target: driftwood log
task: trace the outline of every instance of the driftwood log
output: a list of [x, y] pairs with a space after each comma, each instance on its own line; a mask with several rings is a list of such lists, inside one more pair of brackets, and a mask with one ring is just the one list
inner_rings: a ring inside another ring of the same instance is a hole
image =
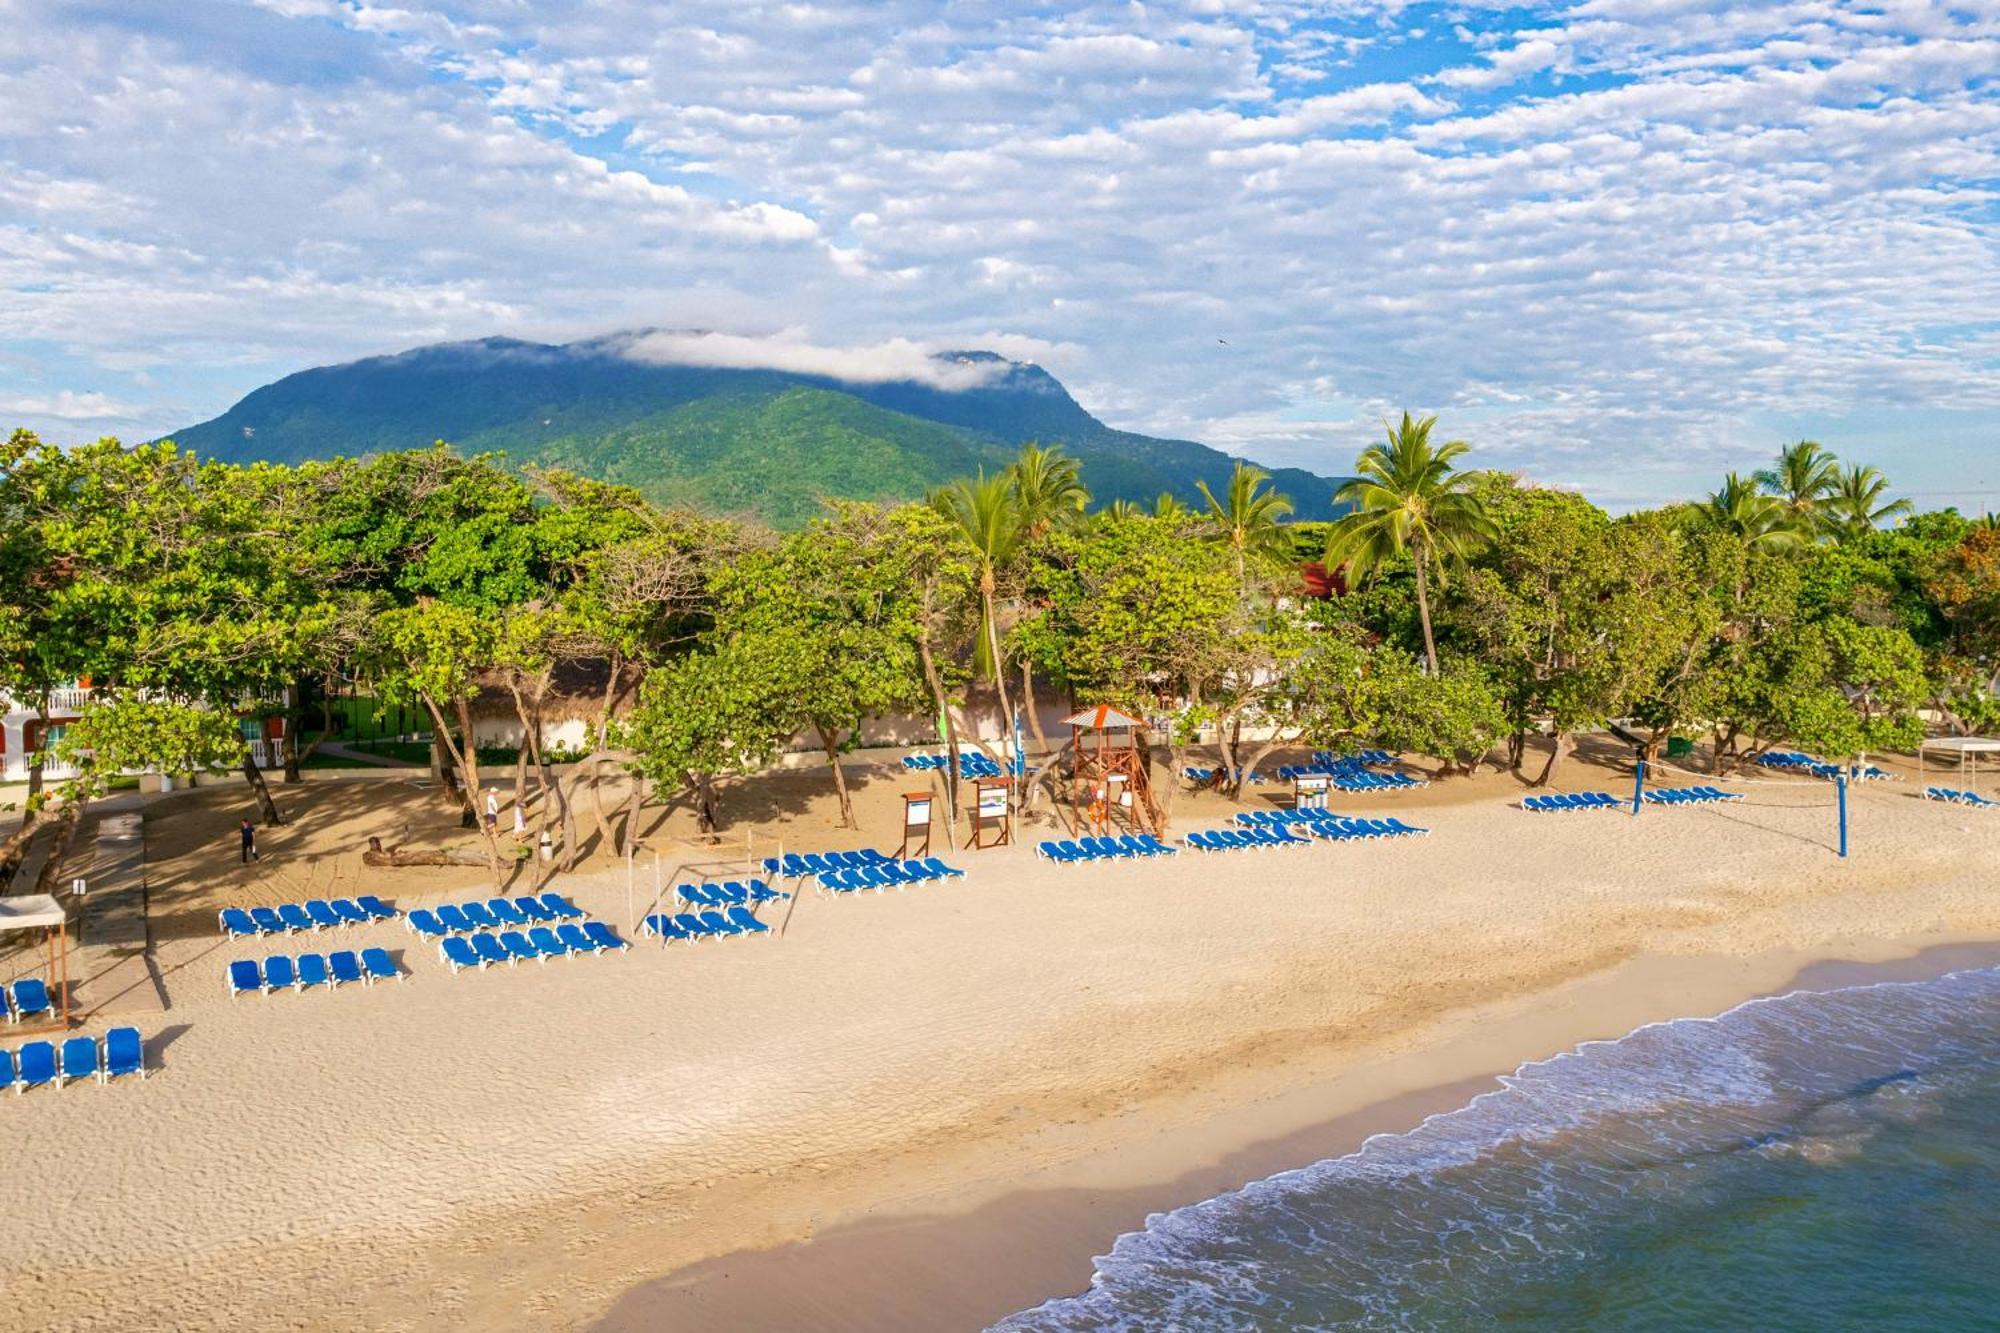
[[380, 868], [454, 866], [484, 867], [489, 863], [482, 847], [434, 849], [383, 848], [380, 837], [370, 837], [363, 858], [364, 865]]

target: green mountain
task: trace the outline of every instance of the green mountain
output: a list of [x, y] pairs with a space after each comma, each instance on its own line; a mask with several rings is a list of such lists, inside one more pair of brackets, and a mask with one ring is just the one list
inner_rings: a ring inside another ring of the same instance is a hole
[[[657, 364], [627, 356], [631, 334], [559, 346], [496, 338], [430, 347], [297, 373], [254, 391], [221, 416], [173, 434], [178, 443], [224, 461], [295, 461], [425, 446], [443, 438], [467, 453], [501, 451], [515, 462], [550, 465], [633, 486], [658, 502], [756, 514], [781, 525], [799, 524], [817, 512], [821, 497], [904, 500], [955, 477], [1002, 468], [1028, 439], [1061, 445], [1084, 463], [1084, 479], [1099, 503], [1121, 498], [1147, 503], [1164, 490], [1198, 505], [1197, 481], [1220, 490], [1236, 460], [1202, 444], [1113, 431], [1088, 413], [1042, 369], [977, 351], [945, 355], [977, 377], [970, 388], [950, 389], [914, 381], [855, 383], [790, 372]], [[1294, 468], [1273, 471], [1303, 519], [1330, 518], [1337, 482]]]

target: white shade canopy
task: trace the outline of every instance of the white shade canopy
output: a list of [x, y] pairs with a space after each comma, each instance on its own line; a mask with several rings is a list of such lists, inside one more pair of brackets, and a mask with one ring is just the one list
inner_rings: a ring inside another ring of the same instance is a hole
[[1977, 753], [2000, 753], [2000, 738], [1969, 737], [1945, 737], [1925, 740], [1922, 746], [1924, 750], [1964, 754]]
[[65, 922], [65, 911], [52, 895], [28, 895], [18, 897], [0, 898], [0, 933], [17, 930], [61, 927]]

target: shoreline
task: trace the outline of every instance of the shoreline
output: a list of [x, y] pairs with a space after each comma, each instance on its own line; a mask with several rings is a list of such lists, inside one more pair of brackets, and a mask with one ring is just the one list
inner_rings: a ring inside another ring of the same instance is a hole
[[1097, 1257], [1154, 1215], [1204, 1201], [1250, 1182], [1355, 1152], [1372, 1136], [1407, 1132], [1429, 1117], [1457, 1110], [1523, 1066], [1593, 1040], [1615, 1040], [1652, 1023], [1712, 1016], [1763, 997], [1895, 981], [1926, 980], [1968, 968], [2000, 966], [2000, 939], [1918, 937], [1907, 941], [1867, 941], [1845, 950], [1784, 951], [1751, 957], [1643, 955], [1601, 971], [1454, 1016], [1409, 1049], [1332, 1062], [1345, 1068], [1305, 1070], [1296, 1087], [1225, 1107], [1191, 1125], [1134, 1125], [1139, 1135], [1004, 1187], [965, 1186], [827, 1218], [810, 1238], [723, 1254], [632, 1287], [590, 1327], [602, 1333], [705, 1333], [709, 1330], [972, 1330], [1088, 1287]]

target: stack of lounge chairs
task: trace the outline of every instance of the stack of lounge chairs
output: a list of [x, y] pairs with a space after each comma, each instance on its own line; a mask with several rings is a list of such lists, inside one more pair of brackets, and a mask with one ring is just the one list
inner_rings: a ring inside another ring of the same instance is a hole
[[[1218, 770], [1207, 767], [1188, 767], [1184, 771], [1186, 777], [1197, 783], [1207, 783], [1214, 779]], [[1247, 779], [1251, 785], [1261, 785], [1265, 780], [1260, 772], [1252, 772]], [[1226, 781], [1231, 775], [1228, 770], [1223, 770]]]
[[585, 914], [559, 894], [549, 892], [536, 896], [521, 896], [510, 900], [502, 897], [441, 906], [435, 909], [418, 909], [407, 914], [406, 923], [412, 932], [421, 936], [437, 939], [483, 931], [489, 932], [561, 921], [581, 921]]
[[1850, 772], [1842, 765], [1819, 760], [1799, 752], [1773, 751], [1761, 757], [1759, 761], [1764, 766], [1787, 771], [1801, 772], [1827, 780], [1833, 780], [1845, 773], [1854, 781], [1895, 780], [1895, 775], [1871, 764]]
[[241, 958], [228, 963], [227, 984], [231, 996], [255, 993], [264, 995], [283, 990], [333, 989], [352, 982], [370, 985], [379, 980], [401, 980], [403, 975], [385, 949], [374, 947], [359, 951], [345, 950], [328, 954], [272, 955], [261, 961]]
[[1646, 802], [1663, 805], [1679, 805], [1735, 801], [1743, 799], [1740, 793], [1725, 792], [1711, 785], [1704, 785], [1676, 789], [1670, 788], [1648, 790], [1644, 793]]
[[12, 1023], [53, 1014], [53, 999], [46, 983], [41, 978], [27, 977], [15, 981], [11, 987], [0, 986], [0, 1016]]
[[642, 927], [643, 933], [670, 942], [697, 942], [701, 940], [768, 934], [771, 927], [755, 917], [747, 907], [733, 905], [723, 909], [676, 913], [655, 913], [647, 916]]
[[1118, 860], [1176, 854], [1177, 849], [1163, 844], [1151, 833], [1110, 836], [1087, 836], [1072, 840], [1045, 841], [1038, 844], [1036, 854], [1059, 864], [1078, 864], [1094, 861]]
[[524, 930], [478, 931], [468, 935], [449, 935], [439, 941], [440, 955], [454, 973], [526, 961], [545, 962], [550, 958], [624, 950], [629, 945], [605, 923], [588, 919], [580, 923], [569, 921], [556, 926], [536, 926]]
[[920, 860], [887, 860], [871, 865], [833, 869], [818, 875], [816, 883], [820, 891], [846, 894], [870, 891], [882, 892], [891, 889], [903, 889], [912, 885], [962, 877], [964, 872], [947, 865], [937, 857]]
[[70, 1082], [89, 1078], [101, 1083], [125, 1074], [138, 1073], [143, 1080], [146, 1075], [142, 1038], [137, 1028], [121, 1027], [108, 1030], [101, 1044], [97, 1038], [86, 1035], [71, 1037], [58, 1044], [50, 1041], [27, 1042], [16, 1051], [0, 1049], [0, 1090], [11, 1085], [17, 1095], [31, 1087], [51, 1085], [59, 1090]]
[[787, 853], [781, 858], [764, 858], [763, 869], [775, 879], [816, 877], [835, 870], [883, 865], [893, 859], [871, 847], [854, 851], [811, 853]]
[[1927, 799], [1950, 802], [1983, 808], [2000, 808], [2000, 802], [1983, 797], [1972, 791], [1955, 789], [1938, 786], [1930, 786], [1925, 789], [1925, 795]]
[[675, 893], [682, 903], [699, 908], [726, 908], [730, 906], [754, 906], [769, 902], [788, 900], [792, 895], [772, 889], [761, 880], [753, 879], [744, 882], [733, 881], [703, 884], [682, 884], [676, 886]]
[[376, 895], [361, 895], [353, 899], [309, 900], [302, 904], [282, 904], [277, 907], [227, 908], [218, 913], [219, 927], [226, 936], [237, 937], [284, 934], [360, 925], [393, 918], [399, 913]]
[[1563, 812], [1583, 810], [1623, 809], [1627, 803], [1609, 793], [1601, 792], [1579, 793], [1557, 793], [1524, 797], [1521, 803], [1523, 809], [1534, 812]]
[[1392, 818], [1379, 819], [1348, 817], [1321, 810], [1298, 810], [1250, 811], [1238, 813], [1236, 828], [1190, 833], [1187, 839], [1189, 845], [1205, 852], [1305, 845], [1315, 838], [1338, 841], [1425, 835], [1429, 831]]

